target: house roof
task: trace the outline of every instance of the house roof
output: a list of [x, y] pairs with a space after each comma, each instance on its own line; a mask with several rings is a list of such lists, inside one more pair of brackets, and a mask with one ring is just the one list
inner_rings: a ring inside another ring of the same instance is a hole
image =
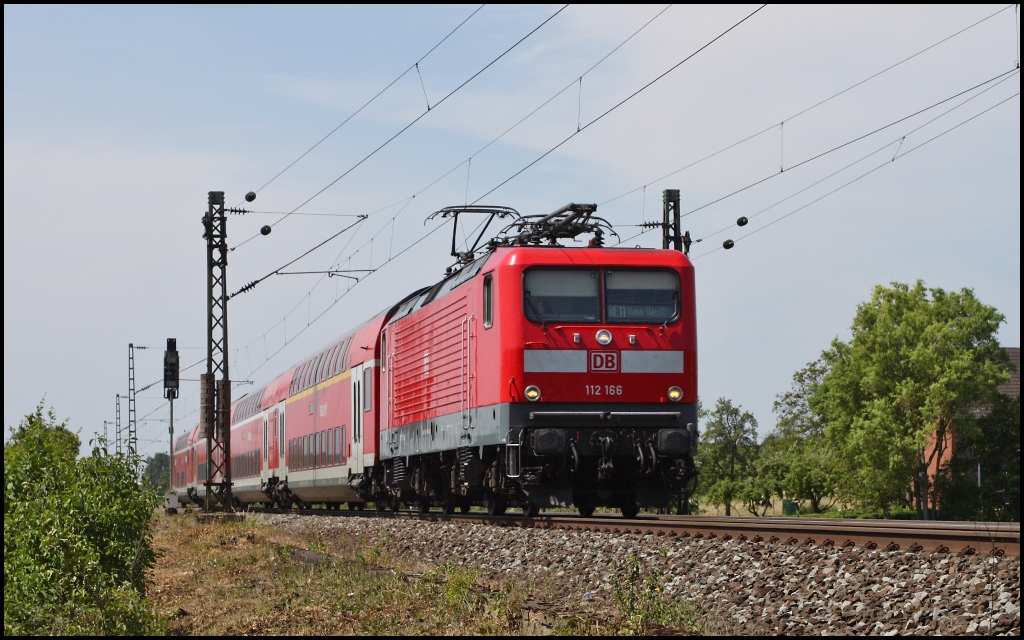
[[1003, 384], [998, 387], [1000, 393], [1015, 398], [1019, 397], [1020, 393], [1020, 383], [1021, 379], [1020, 372], [1020, 347], [1005, 347], [1004, 350], [1007, 354], [1011, 365], [1009, 381]]

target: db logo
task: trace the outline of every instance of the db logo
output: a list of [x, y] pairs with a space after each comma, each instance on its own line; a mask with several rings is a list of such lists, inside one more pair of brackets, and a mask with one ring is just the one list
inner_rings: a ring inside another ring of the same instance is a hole
[[592, 372], [617, 372], [619, 368], [619, 353], [616, 351], [591, 351], [589, 354], [589, 370]]

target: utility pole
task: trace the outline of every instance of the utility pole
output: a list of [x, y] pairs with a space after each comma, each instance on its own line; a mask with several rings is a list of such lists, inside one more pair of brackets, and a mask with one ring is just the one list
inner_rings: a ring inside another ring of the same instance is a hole
[[233, 511], [230, 434], [231, 390], [229, 368], [226, 267], [228, 254], [224, 192], [211, 190], [208, 195], [208, 209], [203, 218], [204, 236], [207, 242], [207, 343], [208, 349], [207, 370], [201, 381], [201, 433], [205, 431], [207, 444], [207, 468], [205, 510], [212, 511], [217, 501], [225, 511]]
[[681, 222], [679, 204], [680, 198], [678, 189], [667, 189], [663, 191], [663, 249], [668, 249], [673, 248], [678, 251], [682, 251], [682, 239], [680, 231]]
[[663, 230], [663, 249], [673, 249], [688, 254], [692, 241], [688, 231], [684, 233], [681, 230], [680, 194], [679, 189], [665, 189], [663, 193], [663, 221], [661, 225]]
[[135, 375], [134, 347], [133, 343], [129, 343], [129, 384], [128, 407], [128, 452], [133, 456], [137, 451], [137, 435], [136, 412]]
[[164, 358], [164, 396], [169, 401], [170, 409], [169, 440], [169, 489], [174, 483], [174, 414], [173, 410], [174, 404], [174, 399], [178, 397], [179, 391], [179, 356], [176, 346], [176, 338], [168, 338]]
[[120, 395], [117, 393], [116, 398], [115, 427], [115, 435], [116, 441], [115, 450], [116, 454], [120, 455], [122, 451], [121, 426], [121, 414]]

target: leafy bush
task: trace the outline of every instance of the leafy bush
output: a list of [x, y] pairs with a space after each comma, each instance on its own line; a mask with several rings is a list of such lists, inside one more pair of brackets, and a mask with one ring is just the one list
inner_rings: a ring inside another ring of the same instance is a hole
[[5, 634], [140, 634], [160, 631], [160, 623], [143, 597], [148, 572], [156, 562], [151, 543], [150, 520], [158, 500], [157, 495], [140, 487], [136, 480], [137, 458], [111, 455], [102, 447], [93, 448], [91, 457], [78, 459], [79, 439], [62, 423], [58, 423], [52, 409], [45, 413], [41, 402], [35, 412], [25, 417], [4, 448], [4, 561], [5, 591], [4, 620]]

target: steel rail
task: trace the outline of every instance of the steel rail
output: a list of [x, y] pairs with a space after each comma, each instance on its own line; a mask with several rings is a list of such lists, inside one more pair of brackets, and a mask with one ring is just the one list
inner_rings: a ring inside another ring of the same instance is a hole
[[398, 518], [437, 522], [457, 522], [531, 528], [610, 532], [616, 534], [654, 535], [659, 537], [750, 541], [756, 543], [853, 548], [894, 551], [952, 553], [963, 555], [985, 554], [1020, 557], [1020, 523], [833, 519], [829, 518], [781, 518], [642, 515], [633, 519], [600, 515], [585, 518], [567, 513], [549, 513], [530, 518], [515, 515], [491, 516], [482, 513], [444, 514], [437, 512], [420, 513], [412, 510], [397, 511], [302, 509], [284, 509], [249, 507], [250, 513]]

